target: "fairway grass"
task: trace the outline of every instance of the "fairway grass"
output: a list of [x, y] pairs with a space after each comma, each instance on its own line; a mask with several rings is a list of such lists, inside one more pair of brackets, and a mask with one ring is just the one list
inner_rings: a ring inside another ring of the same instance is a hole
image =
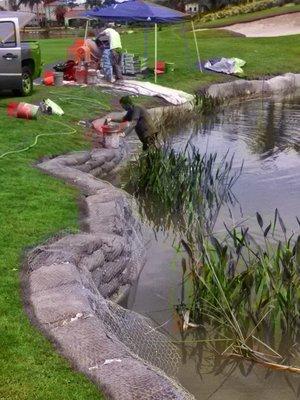
[[[20, 296], [20, 283], [19, 274], [23, 255], [26, 250], [39, 244], [59, 232], [76, 232], [78, 228], [78, 208], [76, 202], [78, 192], [62, 182], [46, 175], [34, 168], [34, 164], [41, 158], [89, 148], [89, 144], [84, 138], [84, 132], [77, 124], [78, 120], [103, 114], [100, 102], [109, 107], [112, 99], [97, 89], [70, 87], [56, 88], [36, 87], [34, 95], [24, 100], [36, 103], [47, 97], [59, 102], [67, 114], [61, 118], [55, 117], [42, 117], [35, 121], [28, 121], [6, 117], [6, 106], [13, 99], [0, 96], [0, 153], [15, 150], [20, 150], [32, 144], [37, 134], [51, 134], [40, 138], [37, 145], [25, 152], [14, 153], [0, 160], [0, 180], [1, 184], [0, 197], [1, 206], [0, 219], [1, 226], [0, 235], [0, 344], [0, 399], [27, 400], [88, 400], [101, 399], [98, 389], [80, 374], [73, 372], [67, 361], [58, 356], [52, 346], [29, 322], [27, 317], [24, 313]], [[205, 31], [197, 34], [200, 53], [203, 60], [216, 57], [238, 57], [246, 60], [245, 73], [248, 78], [266, 77], [286, 72], [299, 72], [299, 59], [300, 35], [276, 38], [246, 38], [222, 31]], [[158, 48], [159, 59], [175, 63], [175, 72], [159, 77], [158, 83], [168, 86], [193, 92], [212, 82], [222, 81], [234, 78], [221, 75], [206, 73], [202, 74], [196, 70], [197, 59], [192, 36], [188, 27], [177, 26], [169, 28], [163, 27], [159, 33]], [[142, 32], [122, 35], [124, 47], [129, 52], [144, 53], [144, 43], [151, 64], [154, 60], [154, 34], [150, 29], [147, 42]], [[73, 39], [40, 40], [44, 63], [49, 63], [66, 59], [66, 48], [72, 44]]]
[[[265, 38], [248, 38], [239, 36], [232, 32], [223, 30], [205, 30], [197, 33], [197, 37], [201, 60], [223, 57], [237, 57], [245, 60], [246, 64], [244, 68], [245, 75], [243, 78], [248, 79], [267, 78], [287, 72], [300, 73], [300, 35]], [[193, 37], [189, 24], [176, 26], [164, 27], [158, 33], [158, 59], [175, 63], [175, 71], [159, 76], [157, 83], [163, 85], [191, 92], [195, 92], [200, 88], [212, 83], [228, 81], [237, 78], [230, 76], [207, 72], [201, 73], [197, 68], [197, 56]], [[154, 33], [152, 28], [148, 28], [145, 32], [138, 30], [134, 33], [122, 35], [123, 50], [147, 56], [149, 60], [149, 66], [154, 66]], [[72, 39], [49, 39], [40, 41], [44, 60], [46, 64], [57, 60], [62, 60], [66, 58], [66, 49], [73, 43]], [[147, 80], [154, 82], [153, 74], [148, 76]]]
[[[20, 296], [20, 268], [24, 251], [37, 245], [59, 232], [76, 232], [78, 228], [78, 210], [76, 200], [79, 192], [60, 181], [44, 174], [32, 166], [43, 156], [50, 156], [88, 148], [89, 144], [83, 137], [83, 131], [76, 124], [80, 118], [103, 113], [98, 105], [82, 100], [101, 101], [108, 106], [108, 98], [93, 91], [64, 88], [54, 90], [62, 96], [78, 97], [79, 104], [64, 101], [62, 105], [67, 115], [61, 118], [56, 117], [40, 118], [36, 121], [29, 121], [7, 117], [5, 108], [10, 99], [0, 98], [0, 154], [10, 150], [19, 150], [31, 144], [37, 134], [44, 133], [48, 134], [59, 133], [55, 136], [46, 136], [39, 139], [37, 146], [27, 151], [10, 155], [0, 160], [0, 182], [1, 186], [0, 197], [1, 206], [0, 221], [1, 226], [0, 235], [0, 294], [0, 399], [31, 400], [94, 400], [102, 398], [97, 388], [82, 375], [73, 371], [66, 361], [56, 354], [51, 345], [29, 322], [27, 317], [24, 313]], [[49, 95], [47, 88], [39, 87], [28, 101], [37, 101]], [[74, 126], [78, 131], [69, 135], [64, 135], [60, 133], [74, 132]], [[59, 96], [50, 96], [54, 100]]]

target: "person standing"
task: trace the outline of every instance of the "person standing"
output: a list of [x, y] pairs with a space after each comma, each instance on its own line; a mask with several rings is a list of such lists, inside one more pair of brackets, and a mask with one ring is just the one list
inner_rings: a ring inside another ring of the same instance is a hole
[[122, 80], [123, 78], [121, 61], [122, 63], [122, 48], [121, 39], [119, 33], [114, 29], [110, 27], [107, 27], [106, 29], [102, 31], [102, 34], [106, 35], [108, 37], [110, 50], [110, 57], [114, 75], [116, 80]]

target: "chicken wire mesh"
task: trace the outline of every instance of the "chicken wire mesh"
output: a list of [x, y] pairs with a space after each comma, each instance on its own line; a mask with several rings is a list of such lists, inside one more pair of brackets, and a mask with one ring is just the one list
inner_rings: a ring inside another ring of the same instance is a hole
[[[30, 252], [27, 258], [27, 270], [23, 277], [23, 287], [26, 287], [25, 302], [30, 308], [29, 314], [41, 330], [52, 339], [62, 355], [69, 359], [76, 368], [92, 379], [110, 400], [191, 400], [195, 398], [179, 385], [175, 378], [180, 359], [177, 349], [166, 336], [159, 332], [150, 320], [132, 311], [123, 308], [111, 300], [120, 298], [136, 280], [143, 265], [145, 256], [140, 226], [134, 216], [128, 198], [110, 185], [90, 179], [88, 174], [80, 174], [69, 167], [66, 169], [62, 160], [54, 160], [44, 163], [42, 169], [70, 180], [90, 194], [85, 198], [87, 232], [54, 238]], [[100, 156], [108, 159], [109, 154], [101, 152]]]
[[29, 285], [31, 292], [31, 301], [37, 319], [63, 351], [61, 352], [75, 364], [78, 368], [97, 382], [108, 398], [122, 400], [137, 399], [194, 399], [191, 395], [176, 382], [176, 373], [181, 360], [177, 349], [167, 336], [161, 333], [151, 320], [133, 311], [124, 308], [109, 299], [108, 295], [126, 283], [130, 284], [128, 277], [137, 267], [136, 257], [140, 257], [140, 253], [125, 240], [108, 240], [98, 235], [80, 234], [66, 237], [35, 249], [28, 258], [30, 266]]
[[[124, 347], [126, 353], [133, 357], [133, 361], [129, 363], [130, 367], [128, 379], [123, 382], [123, 389], [125, 392], [118, 395], [120, 400], [129, 398], [134, 400], [137, 399], [174, 399], [191, 400], [195, 398], [189, 393], [176, 381], [176, 377], [180, 363], [180, 356], [177, 347], [171, 342], [169, 337], [161, 333], [151, 320], [133, 311], [124, 308], [109, 300], [105, 300], [105, 307], [101, 300], [95, 312], [104, 325], [107, 333], [116, 336], [117, 338]], [[140, 366], [141, 362], [144, 366], [146, 370], [142, 372]], [[128, 394], [125, 390], [129, 390]]]

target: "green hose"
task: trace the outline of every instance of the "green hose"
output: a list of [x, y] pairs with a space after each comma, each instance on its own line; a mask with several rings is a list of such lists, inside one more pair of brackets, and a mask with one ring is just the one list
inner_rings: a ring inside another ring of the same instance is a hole
[[62, 132], [48, 133], [40, 134], [36, 135], [33, 143], [26, 147], [22, 149], [18, 150], [11, 150], [4, 153], [0, 155], [0, 159], [12, 154], [15, 154], [27, 151], [37, 145], [39, 138], [43, 137], [44, 136], [65, 135], [71, 135], [76, 133], [77, 131], [78, 130], [69, 125], [63, 122], [52, 120], [51, 118], [43, 117], [45, 119], [63, 126], [68, 128], [71, 129], [67, 132]]

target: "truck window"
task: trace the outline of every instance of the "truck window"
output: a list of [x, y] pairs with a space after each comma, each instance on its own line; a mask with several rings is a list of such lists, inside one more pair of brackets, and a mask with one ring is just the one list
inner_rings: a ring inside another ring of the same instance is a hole
[[9, 48], [16, 47], [16, 37], [15, 24], [12, 22], [7, 21], [3, 22], [0, 21], [0, 47], [3, 48]]

